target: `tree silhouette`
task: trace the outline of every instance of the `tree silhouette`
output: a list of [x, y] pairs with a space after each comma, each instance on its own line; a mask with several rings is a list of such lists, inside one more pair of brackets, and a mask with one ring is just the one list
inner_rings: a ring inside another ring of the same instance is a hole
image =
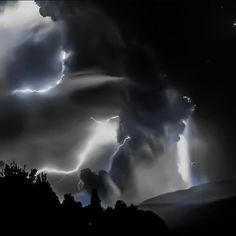
[[93, 189], [91, 195], [91, 206], [95, 208], [100, 208], [101, 206], [101, 202], [100, 198], [96, 189]]
[[24, 227], [32, 227], [37, 228], [38, 233], [44, 233], [47, 227], [47, 232], [51, 232], [54, 234], [59, 233], [63, 230], [69, 234], [76, 232], [78, 227], [80, 232], [89, 233], [104, 233], [104, 229], [112, 226], [116, 231], [124, 234], [129, 231], [136, 232], [142, 229], [149, 230], [155, 229], [156, 232], [166, 232], [167, 229], [165, 224], [156, 214], [140, 211], [134, 206], [128, 206], [122, 201], [117, 201], [114, 208], [109, 207], [105, 210], [101, 205], [101, 201], [96, 189], [91, 190], [91, 204], [83, 208], [81, 203], [75, 201], [73, 195], [69, 194], [65, 194], [62, 203], [59, 202], [58, 198], [47, 179], [47, 175], [42, 173], [37, 176], [37, 169], [32, 169], [28, 172], [25, 166], [21, 168], [14, 162], [10, 164], [4, 164], [0, 172], [0, 206], [1, 208], [0, 221], [3, 225], [10, 222], [15, 226], [8, 229], [12, 233], [19, 233], [19, 229], [24, 225]]

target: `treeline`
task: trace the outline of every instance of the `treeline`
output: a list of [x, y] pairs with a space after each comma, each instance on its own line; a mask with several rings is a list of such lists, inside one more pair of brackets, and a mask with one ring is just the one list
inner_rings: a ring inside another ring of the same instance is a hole
[[120, 233], [124, 234], [128, 232], [139, 233], [142, 231], [163, 235], [168, 231], [166, 225], [162, 219], [152, 212], [139, 211], [135, 205], [128, 206], [122, 201], [117, 201], [113, 208], [107, 207], [106, 209], [101, 206], [101, 201], [96, 190], [92, 190], [91, 195], [91, 200], [89, 205], [84, 208], [80, 202], [76, 202], [71, 194], [65, 194], [62, 204], [49, 184], [46, 174], [36, 175], [37, 171], [35, 168], [28, 172], [25, 167], [23, 168], [19, 167], [16, 163], [6, 164], [2, 167], [0, 174], [0, 221], [3, 230], [7, 230], [8, 234], [23, 232], [27, 235], [36, 233], [60, 233], [65, 232], [65, 235], [72, 233], [92, 233], [113, 234]]

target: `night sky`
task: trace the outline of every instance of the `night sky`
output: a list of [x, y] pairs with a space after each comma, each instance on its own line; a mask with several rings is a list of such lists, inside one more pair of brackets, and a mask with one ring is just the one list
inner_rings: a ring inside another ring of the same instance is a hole
[[[204, 0], [200, 1], [162, 0], [139, 1], [131, 0], [89, 0], [79, 1], [0, 1], [0, 159], [5, 162], [15, 161], [20, 164], [40, 169], [47, 167], [68, 171], [76, 168], [78, 161], [91, 139], [95, 140], [90, 146], [91, 150], [78, 170], [71, 174], [48, 174], [49, 179], [59, 195], [72, 191], [81, 201], [80, 190], [85, 192], [96, 186], [102, 194], [103, 199], [110, 201], [119, 197], [129, 201], [139, 201], [155, 195], [201, 183], [235, 177], [236, 164], [234, 138], [235, 134], [234, 101], [236, 70], [236, 2], [232, 0]], [[191, 132], [189, 139], [189, 167], [191, 183], [186, 184], [178, 169], [176, 149], [186, 128], [191, 123]], [[90, 168], [83, 171], [80, 177], [80, 169]], [[115, 116], [110, 122], [105, 120]]]

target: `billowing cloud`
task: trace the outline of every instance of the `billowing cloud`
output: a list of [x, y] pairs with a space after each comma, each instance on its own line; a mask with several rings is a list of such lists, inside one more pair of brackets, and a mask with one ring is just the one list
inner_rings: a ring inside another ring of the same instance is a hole
[[[151, 193], [150, 189], [141, 187], [145, 182], [152, 181], [152, 194], [157, 188], [161, 186], [159, 182], [158, 187], [152, 180], [154, 176], [166, 177], [168, 184], [162, 184], [162, 191], [170, 189], [182, 188], [185, 185], [178, 172], [176, 150], [176, 144], [179, 140], [179, 135], [182, 134], [185, 127], [184, 121], [190, 117], [194, 107], [190, 100], [185, 98], [181, 93], [171, 86], [167, 78], [163, 77], [160, 70], [156, 66], [155, 59], [147, 48], [135, 48], [129, 55], [126, 62], [126, 79], [123, 85], [123, 93], [118, 134], [118, 140], [121, 144], [128, 136], [130, 138], [114, 157], [109, 172], [109, 178], [119, 191], [119, 195], [114, 198], [122, 198], [128, 201], [138, 201], [143, 197]], [[158, 168], [159, 163], [164, 168], [168, 168], [168, 172], [173, 172], [168, 176]], [[107, 198], [106, 191], [101, 183], [101, 194]], [[88, 185], [87, 180], [82, 174], [86, 186]], [[92, 178], [97, 178], [101, 181], [99, 175]], [[86, 173], [90, 176], [90, 171]], [[155, 172], [159, 170], [160, 174]]]
[[[126, 26], [122, 28], [120, 33], [112, 20], [108, 17], [110, 8], [102, 5], [71, 2], [67, 5], [64, 1], [56, 2], [44, 1], [46, 2], [37, 2], [40, 7], [40, 12], [44, 17], [49, 16], [55, 21], [63, 20], [65, 27], [65, 40], [64, 47], [72, 51], [72, 55], [67, 62], [70, 71], [73, 72], [80, 69], [93, 67], [102, 69], [106, 73], [113, 73], [117, 74], [121, 73], [127, 78], [122, 85], [123, 92], [122, 99], [122, 104], [120, 104], [120, 120], [118, 134], [118, 142], [122, 143], [127, 136], [132, 137], [127, 145], [117, 153], [112, 163], [108, 176], [114, 183], [126, 200], [133, 197], [137, 189], [136, 183], [135, 168], [143, 164], [147, 164], [157, 160], [165, 151], [167, 144], [171, 143], [175, 143], [179, 140], [179, 136], [183, 131], [185, 126], [183, 120], [187, 119], [191, 113], [193, 105], [182, 96], [163, 75], [156, 57], [150, 46], [135, 46], [130, 43], [132, 40], [125, 30]], [[120, 35], [124, 36], [128, 43], [125, 47]], [[94, 179], [101, 177], [94, 175]], [[81, 97], [81, 91], [77, 94]], [[104, 193], [104, 186], [101, 192]], [[96, 36], [93, 40], [92, 36]]]
[[112, 20], [106, 15], [102, 9], [93, 4], [92, 6], [89, 2], [72, 1], [68, 2], [64, 1], [36, 1], [40, 8], [41, 15], [45, 17], [50, 16], [55, 21], [63, 21], [64, 25], [64, 49], [72, 52], [70, 57], [67, 62], [71, 73], [80, 70], [91, 68], [98, 68], [107, 74], [118, 75], [122, 72], [122, 60], [124, 48], [124, 43], [118, 29]]
[[[111, 132], [117, 132], [117, 143], [114, 139], [98, 148], [91, 154], [83, 167], [92, 169], [82, 172], [81, 178], [84, 182], [84, 188], [89, 192], [93, 186], [98, 188], [105, 200], [110, 201], [108, 196], [132, 201], [184, 187], [180, 174], [179, 176], [176, 155], [176, 145], [185, 127], [185, 121], [192, 112], [193, 104], [184, 93], [186, 89], [201, 106], [200, 117], [209, 118], [212, 123], [215, 119], [224, 125], [228, 119], [222, 111], [224, 105], [229, 104], [227, 98], [223, 99], [224, 103], [220, 106], [223, 95], [215, 100], [215, 94], [222, 94], [222, 88], [215, 90], [210, 87], [215, 84], [215, 78], [221, 77], [218, 84], [222, 85], [222, 78], [226, 78], [224, 67], [220, 69], [224, 59], [215, 58], [218, 64], [213, 76], [210, 68], [205, 74], [205, 60], [212, 64], [208, 54], [208, 48], [200, 42], [199, 35], [203, 35], [198, 24], [199, 11], [192, 15], [193, 10], [184, 12], [186, 6], [182, 1], [179, 6], [176, 1], [163, 1], [145, 3], [133, 1], [102, 2], [98, 1], [37, 1], [38, 7], [33, 2], [23, 1], [13, 5], [2, 3], [0, 17], [1, 46], [0, 59], [0, 136], [1, 140], [0, 149], [3, 160], [15, 160], [23, 164], [40, 168], [46, 166], [67, 170], [72, 169], [76, 166], [79, 154], [95, 131], [94, 122], [89, 118], [92, 117], [102, 120], [114, 115], [119, 115], [118, 129]], [[36, 89], [43, 88], [61, 76], [62, 64], [60, 56], [61, 49], [69, 56], [64, 62], [66, 69], [65, 80], [48, 93], [38, 94], [11, 94], [13, 89], [28, 87]], [[78, 173], [65, 176], [48, 175], [56, 189], [60, 193], [67, 191], [77, 192]], [[131, 137], [113, 157], [115, 148], [124, 142], [127, 137]], [[188, 45], [185, 40], [189, 37], [195, 39]], [[206, 84], [208, 75], [212, 75], [210, 83]], [[223, 53], [222, 58], [227, 59]], [[215, 112], [220, 107], [220, 112]]]

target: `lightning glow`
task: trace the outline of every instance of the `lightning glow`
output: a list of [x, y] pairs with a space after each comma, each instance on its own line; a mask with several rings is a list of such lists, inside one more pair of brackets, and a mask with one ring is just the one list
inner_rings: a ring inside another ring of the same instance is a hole
[[183, 99], [186, 100], [187, 100], [187, 102], [191, 103], [192, 102], [191, 98], [187, 96], [183, 96]]
[[[188, 103], [192, 103], [192, 99], [191, 98], [187, 96], [183, 96], [183, 99], [187, 101]], [[196, 104], [193, 104], [191, 110], [191, 112], [194, 112], [196, 108]]]
[[[95, 127], [93, 127], [93, 132], [87, 142], [83, 150], [79, 153], [78, 157], [78, 161], [76, 167], [70, 170], [62, 170], [54, 168], [45, 167], [38, 170], [37, 174], [39, 174], [43, 172], [48, 173], [54, 174], [69, 175], [78, 172], [86, 161], [96, 149], [105, 144], [112, 143], [112, 144], [116, 142], [116, 136], [117, 124], [115, 124], [111, 121], [120, 117], [118, 116], [114, 116], [104, 121], [99, 121], [92, 117], [90, 119], [94, 121], [95, 123]], [[130, 137], [126, 137], [123, 142], [123, 143], [119, 145], [112, 155], [111, 158], [115, 156], [123, 145], [130, 139]]]
[[104, 122], [108, 123], [113, 120], [116, 119], [120, 118], [118, 117], [120, 116], [113, 116], [103, 121], [98, 120], [93, 117], [89, 118], [92, 120], [96, 123], [101, 124], [106, 123]]
[[191, 165], [189, 153], [189, 145], [188, 140], [189, 128], [190, 122], [188, 121], [183, 121], [183, 122], [185, 125], [185, 129], [182, 135], [180, 135], [180, 139], [178, 143], [177, 144], [178, 162], [178, 171], [186, 185], [186, 187], [190, 187], [192, 185], [191, 174], [190, 169]]
[[12, 92], [13, 96], [15, 94], [23, 94], [40, 93], [46, 93], [51, 90], [58, 86], [58, 85], [62, 83], [65, 77], [65, 61], [69, 56], [70, 55], [63, 50], [62, 49], [61, 56], [60, 54], [62, 66], [60, 78], [50, 85], [44, 88], [36, 90], [35, 89], [27, 88], [13, 90]]
[[127, 141], [131, 139], [130, 135], [129, 137], [128, 135], [123, 141], [117, 148], [114, 153], [113, 153], [111, 157], [113, 158], [120, 150], [126, 143]]

